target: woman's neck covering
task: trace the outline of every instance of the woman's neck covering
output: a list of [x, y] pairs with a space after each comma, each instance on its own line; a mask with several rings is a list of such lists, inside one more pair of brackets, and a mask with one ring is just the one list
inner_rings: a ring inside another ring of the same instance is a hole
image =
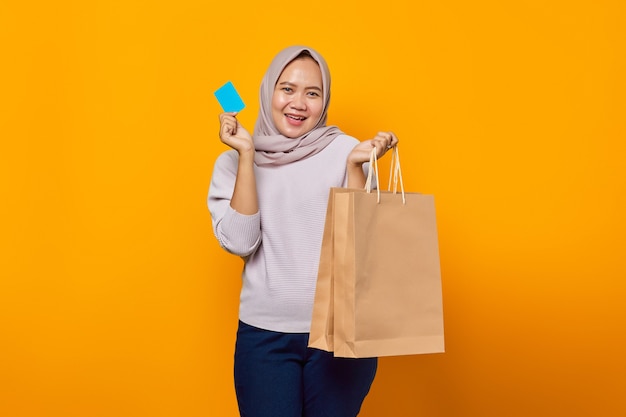
[[[271, 63], [262, 81], [260, 91], [260, 108], [253, 135], [254, 146], [256, 150], [255, 163], [260, 166], [281, 165], [307, 158], [321, 151], [337, 137], [343, 133], [335, 126], [326, 126], [328, 108], [330, 100], [330, 73], [324, 58], [311, 48], [300, 46], [291, 46], [278, 53]], [[271, 105], [275, 86], [285, 67], [303, 51], [308, 51], [313, 59], [317, 62], [321, 70], [323, 86], [323, 109], [319, 120], [312, 130], [299, 137], [293, 138], [286, 137], [279, 133], [274, 124]]]

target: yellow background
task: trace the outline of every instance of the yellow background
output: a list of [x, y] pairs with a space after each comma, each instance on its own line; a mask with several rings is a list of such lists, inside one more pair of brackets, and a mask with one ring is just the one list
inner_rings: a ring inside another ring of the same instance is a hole
[[237, 416], [232, 383], [232, 355], [237, 316], [240, 260], [220, 250], [213, 236], [205, 202], [213, 161], [225, 149], [217, 137], [219, 108], [212, 91], [231, 79], [248, 105], [239, 118], [250, 130], [254, 126], [259, 82], [273, 54], [290, 43], [311, 44], [327, 58], [334, 78], [330, 121], [363, 140], [383, 129], [398, 133], [407, 189], [436, 195], [445, 304], [446, 354], [385, 358], [361, 416], [497, 417], [626, 416], [626, 218], [626, 82], [626, 6], [622, 0], [430, 1], [386, 1], [375, 5], [360, 1], [266, 2], [161, 1], [0, 1], [0, 211], [0, 415], [8, 417]]

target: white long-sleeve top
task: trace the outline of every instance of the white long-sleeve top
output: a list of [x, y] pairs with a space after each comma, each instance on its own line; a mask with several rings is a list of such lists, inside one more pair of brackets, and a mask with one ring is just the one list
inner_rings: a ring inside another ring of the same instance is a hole
[[269, 330], [290, 333], [309, 332], [327, 204], [330, 187], [345, 187], [347, 183], [346, 170], [347, 156], [358, 142], [355, 138], [345, 135], [340, 135], [322, 151], [308, 158], [284, 165], [272, 166], [254, 166], [256, 178], [259, 211], [252, 215], [244, 215], [236, 212], [230, 206], [238, 165], [238, 153], [232, 149], [219, 155], [215, 163], [208, 196], [208, 206], [211, 214], [214, 233], [224, 250], [244, 258], [243, 279], [240, 297], [239, 318], [247, 324]]

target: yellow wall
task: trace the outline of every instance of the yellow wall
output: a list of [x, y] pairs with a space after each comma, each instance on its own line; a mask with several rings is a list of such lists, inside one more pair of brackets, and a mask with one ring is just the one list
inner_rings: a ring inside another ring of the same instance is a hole
[[363, 140], [386, 128], [398, 133], [407, 189], [436, 195], [444, 289], [447, 353], [439, 355], [384, 358], [362, 416], [497, 417], [626, 416], [626, 307], [626, 219], [626, 81], [626, 9], [622, 0], [430, 1], [388, 1], [369, 6], [361, 1], [266, 2], [161, 1], [0, 1], [0, 182], [1, 186], [0, 309], [0, 415], [10, 417], [236, 416], [231, 372], [241, 261], [221, 251], [212, 235], [205, 199], [214, 158], [226, 148], [217, 139], [219, 109], [211, 92], [224, 82], [232, 79], [248, 104], [240, 120], [253, 128], [259, 81], [274, 52], [292, 43], [308, 43], [326, 56], [335, 79], [330, 120]]

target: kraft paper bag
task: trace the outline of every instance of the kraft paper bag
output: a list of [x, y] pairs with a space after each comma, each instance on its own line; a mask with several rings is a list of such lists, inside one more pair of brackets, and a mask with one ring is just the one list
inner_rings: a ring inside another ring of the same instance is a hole
[[[405, 193], [403, 189], [401, 194], [393, 192], [335, 192], [333, 206], [333, 316], [333, 350], [335, 356], [356, 358], [435, 353], [444, 352], [444, 337], [442, 291], [434, 196], [416, 193]], [[400, 172], [396, 149], [396, 172]]]
[[339, 193], [356, 192], [364, 192], [364, 190], [355, 190], [344, 188], [330, 188], [327, 210], [321, 247], [318, 273], [309, 338], [309, 346], [331, 352], [333, 351], [334, 317], [333, 273], [334, 243], [334, 207], [335, 195]]

